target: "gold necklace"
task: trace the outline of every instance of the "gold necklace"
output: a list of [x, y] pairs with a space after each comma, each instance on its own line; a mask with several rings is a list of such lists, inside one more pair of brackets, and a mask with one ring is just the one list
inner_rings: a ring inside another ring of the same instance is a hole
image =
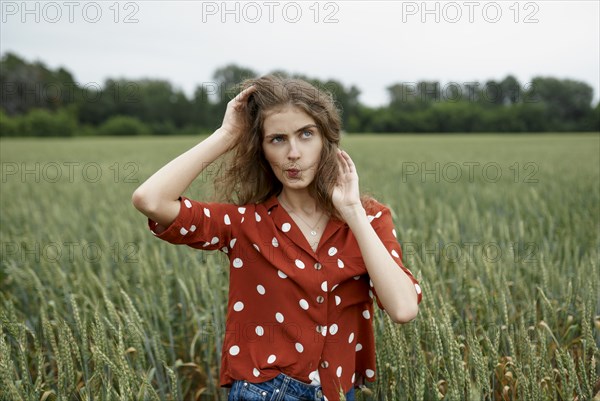
[[313, 237], [317, 235], [317, 231], [315, 230], [325, 214], [326, 213], [322, 213], [321, 216], [314, 226], [312, 227], [298, 214], [296, 213], [280, 199], [279, 200], [288, 212], [293, 214], [300, 218], [301, 221], [311, 230], [310, 233]]

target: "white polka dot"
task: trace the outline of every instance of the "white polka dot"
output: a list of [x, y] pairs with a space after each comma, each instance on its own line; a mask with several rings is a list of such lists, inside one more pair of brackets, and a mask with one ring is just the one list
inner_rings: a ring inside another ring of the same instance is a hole
[[234, 238], [230, 240], [230, 248], [232, 249], [234, 246], [237, 240], [238, 239]]
[[337, 252], [337, 248], [333, 247], [331, 247], [330, 249], [329, 247], [328, 254], [330, 256], [334, 256]]
[[219, 242], [219, 238], [217, 237], [213, 237], [211, 240], [211, 244], [213, 244], [213, 245], [218, 243]]
[[256, 368], [253, 369], [253, 374], [255, 377], [259, 377], [260, 375], [260, 371]]
[[309, 379], [312, 381], [317, 380], [319, 377], [318, 369], [309, 373]]
[[369, 310], [365, 310], [362, 312], [362, 316], [366, 319], [369, 319], [370, 318], [370, 314]]
[[287, 232], [290, 231], [291, 227], [291, 224], [286, 222], [282, 226], [282, 230], [283, 232]]
[[204, 214], [208, 217], [210, 217], [210, 210], [207, 208], [202, 209], [204, 210]]
[[241, 222], [242, 224], [244, 222], [245, 218], [246, 217], [242, 217]]
[[335, 287], [336, 289], [339, 284], [335, 284], [331, 289], [332, 293], [335, 289]]
[[297, 259], [295, 261], [296, 268], [297, 267], [301, 269], [304, 269], [305, 267], [304, 263], [301, 260]]
[[260, 251], [260, 250], [257, 244], [253, 244], [253, 246], [259, 253]]
[[276, 358], [276, 355], [272, 354], [268, 357], [267, 362], [267, 363], [271, 364], [275, 362]]
[[368, 368], [365, 372], [367, 377], [370, 378], [372, 378], [374, 376], [375, 372], [373, 370], [369, 369]]
[[192, 206], [191, 202], [187, 199], [186, 200], [185, 198], [184, 203], [187, 208], [191, 208]]
[[233, 262], [233, 267], [236, 268], [241, 268], [243, 265], [243, 261], [239, 258], [235, 258]]
[[278, 247], [279, 245], [277, 238], [273, 237], [272, 242], [272, 246], [274, 247]]
[[322, 291], [327, 292], [327, 288], [328, 286], [327, 281], [323, 281], [321, 285], [321, 287]]
[[397, 258], [399, 258], [399, 255], [396, 250], [392, 250], [391, 252], [391, 256], [392, 255]]
[[238, 207], [238, 211], [240, 214], [244, 214], [246, 210], [246, 208], [244, 207]]
[[235, 345], [231, 347], [230, 346], [229, 353], [234, 356], [239, 354], [240, 350], [239, 346]]
[[343, 367], [339, 366], [338, 367], [336, 370], [336, 376], [340, 378], [342, 374], [342, 368]]
[[375, 216], [375, 218], [377, 218], [381, 217], [382, 213], [380, 210]]
[[280, 270], [278, 270], [278, 273], [279, 277], [283, 278], [287, 278], [287, 275], [285, 273]]
[[182, 227], [180, 230], [180, 234], [182, 235], [186, 235], [188, 233], [188, 229], [187, 231], [186, 229]]
[[422, 291], [420, 286], [419, 284], [415, 284], [415, 287], [417, 294], [421, 294]]
[[368, 221], [371, 222], [373, 221], [374, 217], [375, 216], [370, 215], [366, 216], [368, 217]]
[[282, 313], [278, 312], [276, 314], [276, 320], [280, 323], [282, 323], [284, 321], [284, 317]]
[[321, 334], [324, 336], [326, 336], [327, 332], [327, 326], [322, 326], [322, 329]]
[[369, 279], [369, 283], [370, 287], [374, 287], [374, 285], [371, 279]]
[[397, 238], [397, 234], [395, 229], [392, 229], [392, 232], [393, 236]]
[[265, 289], [264, 286], [259, 284], [256, 288], [258, 293], [262, 295], [266, 294], [265, 293]]
[[372, 298], [374, 297], [374, 295], [372, 290], [369, 290], [369, 297]]
[[193, 224], [190, 228], [190, 231], [193, 232], [195, 231], [197, 227], [194, 225]]
[[338, 329], [338, 325], [337, 324], [333, 324], [329, 327], [329, 331], [330, 335], [335, 335], [337, 333]]
[[225, 213], [224, 218], [224, 222], [226, 225], [230, 225], [231, 223], [230, 219], [227, 213], [226, 215]]
[[228, 253], [229, 249], [228, 251], [228, 248], [225, 246], [221, 248], [221, 251], [225, 252], [223, 253]]
[[340, 304], [341, 302], [341, 297], [337, 295], [336, 294], [335, 299], [336, 306]]
[[343, 260], [342, 262], [339, 258], [337, 262], [339, 268], [344, 268], [344, 265]]
[[304, 349], [303, 345], [300, 343], [296, 343], [295, 346], [296, 350], [300, 353], [302, 353]]
[[351, 382], [354, 383], [355, 381], [355, 374], [354, 372], [351, 378]]
[[244, 303], [240, 301], [239, 301], [234, 304], [233, 309], [238, 312], [244, 309]]
[[359, 280], [360, 278], [360, 276], [353, 276], [354, 281], [355, 280]]
[[301, 299], [299, 302], [300, 307], [305, 310], [308, 310], [309, 306], [308, 302], [304, 299]]
[[264, 334], [264, 328], [260, 325], [256, 327], [255, 331], [258, 336], [263, 336]]
[[255, 214], [255, 218], [257, 222], [260, 222], [261, 221], [261, 217], [256, 211]]
[[362, 344], [358, 343], [357, 343], [355, 348], [355, 352], [356, 350], [357, 352], [361, 350], [362, 350], [363, 346], [362, 348]]
[[355, 334], [353, 333], [355, 332], [352, 332], [349, 337], [348, 339], [348, 343], [352, 343], [354, 339]]
[[210, 245], [210, 242], [206, 242], [201, 246], [206, 247]]

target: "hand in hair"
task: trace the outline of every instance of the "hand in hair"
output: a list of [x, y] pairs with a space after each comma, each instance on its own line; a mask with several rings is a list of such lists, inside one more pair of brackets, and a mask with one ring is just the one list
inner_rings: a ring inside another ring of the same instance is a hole
[[222, 123], [221, 128], [229, 137], [233, 144], [236, 144], [238, 139], [241, 135], [246, 126], [245, 123], [245, 118], [244, 114], [248, 98], [256, 89], [254, 85], [252, 85], [242, 91], [236, 96], [228, 102], [224, 118]]

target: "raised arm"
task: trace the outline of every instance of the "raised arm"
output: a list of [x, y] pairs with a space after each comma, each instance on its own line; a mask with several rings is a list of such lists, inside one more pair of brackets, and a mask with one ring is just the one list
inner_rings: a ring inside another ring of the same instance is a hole
[[245, 129], [243, 114], [249, 96], [254, 90], [254, 86], [250, 86], [240, 93], [228, 103], [222, 126], [207, 138], [192, 148], [168, 163], [155, 173], [134, 191], [132, 198], [132, 203], [136, 209], [159, 224], [158, 232], [162, 231], [172, 223], [178, 215], [180, 206], [179, 197], [202, 171], [207, 166], [229, 150], [235, 145], [243, 129]]

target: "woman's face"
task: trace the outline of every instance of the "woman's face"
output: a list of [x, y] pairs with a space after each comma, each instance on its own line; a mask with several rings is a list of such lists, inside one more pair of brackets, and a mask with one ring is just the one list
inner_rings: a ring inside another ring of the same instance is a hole
[[265, 156], [275, 175], [285, 188], [294, 189], [305, 189], [314, 180], [316, 171], [319, 164], [323, 141], [322, 137], [313, 118], [300, 109], [294, 106], [285, 106], [285, 108], [269, 113], [263, 123], [263, 140], [262, 145]]

